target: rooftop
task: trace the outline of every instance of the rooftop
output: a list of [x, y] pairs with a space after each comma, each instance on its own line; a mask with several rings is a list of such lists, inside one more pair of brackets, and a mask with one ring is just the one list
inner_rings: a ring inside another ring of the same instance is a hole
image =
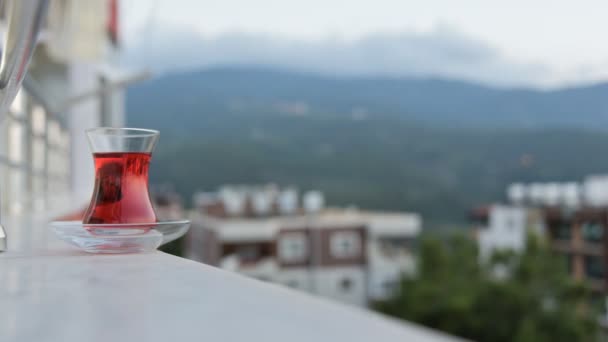
[[253, 241], [274, 239], [280, 229], [292, 227], [306, 227], [320, 229], [333, 228], [343, 226], [347, 227], [361, 225], [367, 226], [370, 234], [375, 235], [405, 235], [414, 236], [418, 235], [421, 229], [421, 217], [417, 214], [400, 212], [381, 212], [361, 211], [354, 209], [345, 209], [329, 208], [312, 215], [303, 214], [288, 216], [254, 217], [245, 218], [241, 217], [234, 217], [220, 218], [209, 216], [202, 216], [206, 222], [208, 227], [214, 229], [223, 241], [235, 240], [240, 241], [249, 240]]

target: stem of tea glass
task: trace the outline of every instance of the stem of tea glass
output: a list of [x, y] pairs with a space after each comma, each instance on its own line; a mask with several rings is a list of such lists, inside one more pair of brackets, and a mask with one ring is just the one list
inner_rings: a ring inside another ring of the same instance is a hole
[[[2, 119], [16, 95], [19, 89], [30, 61], [44, 17], [48, 8], [49, 0], [0, 0], [0, 7], [5, 9], [7, 24], [2, 47], [2, 52], [0, 64], [0, 119]], [[6, 250], [7, 246], [7, 236], [4, 228], [0, 223], [0, 252]]]

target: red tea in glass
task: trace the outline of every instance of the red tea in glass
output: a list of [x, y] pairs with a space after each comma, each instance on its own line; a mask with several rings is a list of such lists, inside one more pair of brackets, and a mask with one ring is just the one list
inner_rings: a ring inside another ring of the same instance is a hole
[[84, 223], [93, 224], [106, 223], [151, 223], [156, 222], [156, 216], [150, 200], [148, 189], [148, 171], [151, 155], [146, 153], [133, 153], [128, 152], [124, 153], [94, 153], [95, 167], [95, 185], [91, 204], [84, 218]]
[[99, 128], [87, 131], [95, 163], [95, 183], [91, 202], [84, 216], [83, 223], [88, 224], [143, 224], [156, 222], [156, 215], [150, 199], [148, 187], [148, 172], [152, 151], [158, 136], [158, 132], [154, 131], [135, 129]]

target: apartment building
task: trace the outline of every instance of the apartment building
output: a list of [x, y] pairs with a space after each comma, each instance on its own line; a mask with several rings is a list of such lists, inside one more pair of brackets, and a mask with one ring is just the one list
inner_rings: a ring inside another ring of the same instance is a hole
[[301, 198], [294, 188], [282, 189], [272, 185], [257, 187], [224, 187], [215, 193], [200, 193], [195, 196], [196, 211], [192, 218], [193, 223], [187, 239], [186, 257], [247, 275], [262, 280], [276, 283], [353, 305], [365, 306], [374, 301], [386, 298], [393, 292], [401, 276], [411, 274], [415, 271], [414, 245], [421, 228], [421, 219], [417, 214], [373, 212], [350, 209], [325, 208], [323, 194], [317, 191], [308, 191]]
[[491, 257], [494, 252], [508, 250], [519, 252], [523, 251], [526, 245], [527, 239], [530, 234], [534, 234], [538, 236], [544, 236], [544, 219], [542, 211], [536, 209], [513, 205], [497, 204], [477, 208], [471, 211], [469, 217], [473, 224], [473, 233], [478, 243], [480, 259], [484, 261]]
[[569, 272], [575, 280], [585, 280], [590, 284], [593, 290], [600, 293], [605, 293], [608, 288], [608, 271], [606, 267], [608, 263], [608, 241], [606, 231], [608, 224], [608, 207], [593, 207], [589, 206], [572, 211], [561, 208], [545, 208], [545, 218], [548, 231], [548, 236], [552, 249], [563, 257], [568, 266]]
[[573, 278], [586, 281], [597, 294], [606, 293], [608, 281], [608, 238], [606, 232], [608, 225], [608, 175], [590, 175], [581, 182], [514, 183], [508, 187], [507, 194], [510, 204], [481, 207], [471, 212], [471, 218], [478, 229], [475, 230], [478, 238], [481, 255], [487, 257], [491, 250], [507, 248], [518, 251], [524, 247], [527, 233], [533, 231], [544, 237], [556, 255], [562, 258]]

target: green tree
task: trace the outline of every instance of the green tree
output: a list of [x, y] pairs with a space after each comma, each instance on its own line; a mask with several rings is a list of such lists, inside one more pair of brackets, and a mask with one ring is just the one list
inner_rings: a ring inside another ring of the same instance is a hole
[[589, 291], [581, 284], [573, 282], [566, 273], [565, 263], [551, 253], [542, 242], [532, 236], [528, 238], [526, 252], [519, 254], [505, 251], [494, 254], [488, 262], [481, 264], [478, 260], [476, 245], [464, 236], [458, 235], [443, 241], [431, 237], [421, 242], [418, 275], [414, 278], [403, 278], [400, 287], [393, 297], [376, 305], [378, 310], [389, 315], [415, 322], [456, 335], [480, 342], [529, 342], [592, 341], [596, 335], [597, 329], [595, 317], [589, 306]]

